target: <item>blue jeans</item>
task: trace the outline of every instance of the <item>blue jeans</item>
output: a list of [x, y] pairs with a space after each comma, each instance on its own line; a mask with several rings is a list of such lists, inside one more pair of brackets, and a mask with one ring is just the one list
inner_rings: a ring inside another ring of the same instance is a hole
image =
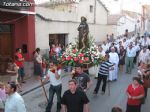
[[49, 99], [48, 104], [46, 108], [46, 112], [51, 112], [51, 110], [53, 102], [54, 95], [56, 92], [57, 98], [57, 112], [60, 112], [61, 108], [61, 97], [62, 85], [61, 84], [56, 86], [50, 85], [49, 92]]

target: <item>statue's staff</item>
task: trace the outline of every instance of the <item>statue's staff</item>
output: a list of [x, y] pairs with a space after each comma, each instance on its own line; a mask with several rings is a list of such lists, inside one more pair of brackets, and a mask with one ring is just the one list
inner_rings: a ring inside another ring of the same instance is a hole
[[42, 82], [42, 78], [40, 78], [42, 88], [47, 101], [48, 103], [48, 98], [46, 92], [43, 81]]

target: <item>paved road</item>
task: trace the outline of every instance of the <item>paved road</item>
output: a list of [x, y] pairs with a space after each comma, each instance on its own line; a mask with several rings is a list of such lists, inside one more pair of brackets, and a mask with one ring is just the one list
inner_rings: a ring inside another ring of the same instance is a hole
[[[125, 112], [127, 98], [125, 92], [128, 85], [128, 84], [132, 82], [132, 77], [136, 75], [136, 71], [135, 69], [132, 75], [125, 74], [123, 73], [119, 73], [119, 77], [117, 81], [115, 82], [111, 82], [110, 85], [111, 90], [110, 91], [110, 97], [108, 94], [108, 87], [105, 95], [101, 95], [99, 92], [98, 96], [93, 96], [93, 93], [92, 95], [95, 85], [96, 81], [97, 80], [92, 77], [91, 78], [93, 82], [93, 84], [91, 88], [90, 89], [87, 94], [90, 100], [90, 106], [91, 112], [111, 112], [111, 108], [114, 106], [118, 106], [122, 107]], [[46, 99], [44, 96], [42, 89], [43, 88], [39, 88], [23, 96], [23, 97], [25, 101], [28, 112], [44, 112], [45, 109]], [[145, 104], [142, 107], [142, 112], [149, 112], [150, 100], [150, 90], [148, 93], [148, 97]], [[63, 93], [67, 88], [67, 83], [70, 77], [68, 76], [67, 76], [63, 78]], [[54, 104], [52, 110], [52, 112], [56, 112], [56, 97], [54, 100]], [[48, 93], [49, 83], [44, 87], [46, 87], [47, 95]]]

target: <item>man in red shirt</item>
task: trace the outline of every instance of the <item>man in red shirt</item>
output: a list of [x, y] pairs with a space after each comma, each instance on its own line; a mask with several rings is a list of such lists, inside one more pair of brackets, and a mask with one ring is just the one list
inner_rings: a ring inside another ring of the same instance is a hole
[[16, 48], [15, 58], [15, 62], [16, 64], [19, 68], [18, 72], [19, 76], [18, 77], [20, 84], [23, 83], [25, 83], [24, 78], [25, 75], [24, 70], [24, 59], [22, 55], [22, 51], [19, 47], [17, 50]]
[[134, 77], [133, 79], [133, 83], [128, 86], [127, 91], [128, 100], [127, 103], [127, 107], [126, 112], [141, 112], [141, 101], [144, 96], [144, 89], [142, 85], [140, 83], [140, 79], [138, 77]]

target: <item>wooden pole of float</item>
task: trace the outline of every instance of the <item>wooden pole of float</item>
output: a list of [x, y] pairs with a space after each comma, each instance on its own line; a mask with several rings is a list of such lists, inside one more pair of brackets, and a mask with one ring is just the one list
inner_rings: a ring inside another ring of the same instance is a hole
[[40, 78], [42, 88], [47, 101], [48, 103], [48, 99], [44, 85], [42, 81], [42, 78]]

